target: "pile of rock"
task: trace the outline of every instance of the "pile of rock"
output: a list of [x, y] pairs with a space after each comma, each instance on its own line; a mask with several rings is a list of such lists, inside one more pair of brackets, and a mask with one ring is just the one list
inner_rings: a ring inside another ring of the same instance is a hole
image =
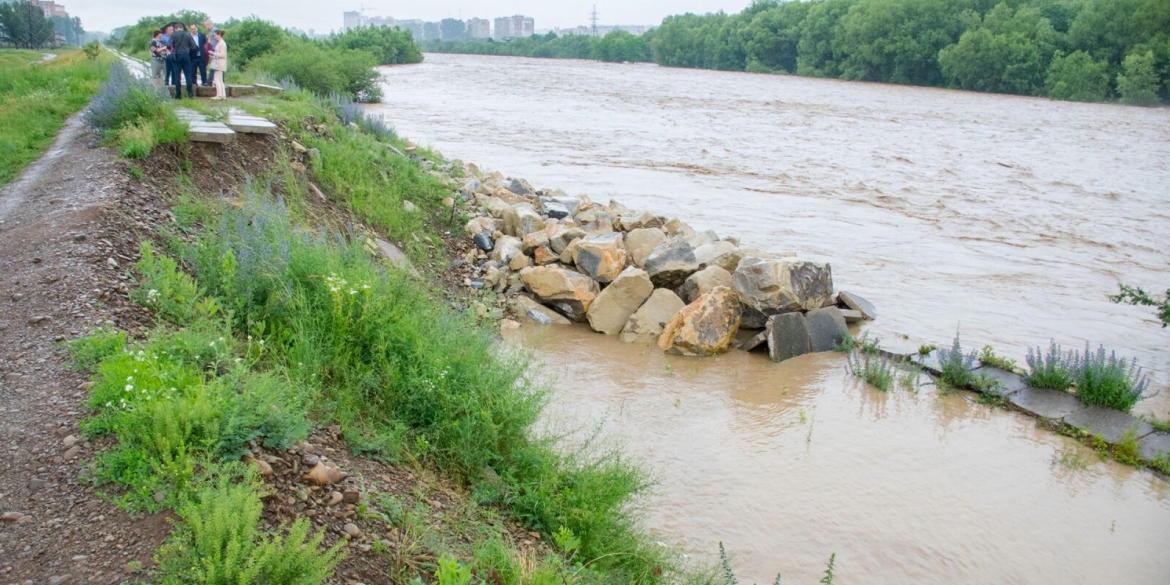
[[[630, 209], [612, 201], [605, 206], [584, 196], [571, 198], [560, 191], [536, 190], [523, 179], [507, 179], [499, 173], [485, 174], [470, 164], [460, 192], [475, 211], [465, 227], [477, 247], [463, 261], [477, 267], [477, 277], [466, 282], [471, 287], [491, 289], [508, 297], [510, 310], [519, 318], [545, 324], [587, 322], [594, 331], [619, 336], [625, 342], [656, 341], [666, 352], [698, 356], [719, 354], [734, 346], [748, 351], [767, 344], [775, 361], [813, 351], [829, 350], [847, 333], [846, 322], [874, 318], [873, 307], [855, 295], [835, 294], [830, 265], [739, 246], [736, 238], [720, 238], [714, 231], [698, 232], [681, 220]], [[740, 332], [760, 329], [758, 334]]]

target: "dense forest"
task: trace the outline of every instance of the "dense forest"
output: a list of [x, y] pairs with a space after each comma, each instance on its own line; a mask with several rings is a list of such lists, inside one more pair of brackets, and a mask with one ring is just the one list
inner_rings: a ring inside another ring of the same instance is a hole
[[[363, 101], [380, 101], [381, 95], [375, 66], [422, 62], [422, 54], [410, 31], [387, 27], [367, 27], [355, 29], [323, 39], [313, 39], [289, 32], [277, 25], [256, 17], [250, 17], [242, 20], [234, 19], [216, 25], [225, 31], [224, 38], [229, 48], [229, 73], [236, 68], [246, 71], [263, 72], [279, 79], [290, 78], [301, 87], [323, 94], [336, 93], [347, 94]], [[201, 28], [207, 17], [203, 12], [184, 11], [174, 14], [141, 18], [135, 25], [116, 30], [106, 42], [124, 52], [145, 59], [153, 31], [171, 22], [197, 23]]]
[[558, 36], [554, 33], [514, 39], [507, 42], [497, 42], [492, 40], [424, 41], [421, 46], [425, 52], [452, 53], [543, 58], [589, 59], [611, 62], [647, 62], [652, 59], [647, 37], [634, 35], [628, 32], [617, 30], [601, 38], [583, 35], [572, 35]]
[[648, 57], [663, 66], [773, 73], [943, 87], [1038, 96], [1081, 101], [1101, 101], [1117, 98], [1124, 103], [1151, 105], [1166, 98], [1170, 81], [1170, 0], [830, 0], [796, 1], [758, 0], [739, 14], [687, 14], [667, 17], [660, 26], [628, 43], [632, 50], [616, 54], [598, 51], [607, 38], [538, 36], [504, 43], [478, 42], [435, 42], [424, 45], [426, 51], [635, 61]]

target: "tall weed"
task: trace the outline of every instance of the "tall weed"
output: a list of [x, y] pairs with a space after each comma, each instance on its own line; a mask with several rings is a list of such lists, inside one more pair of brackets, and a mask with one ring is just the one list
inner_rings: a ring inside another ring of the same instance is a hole
[[974, 379], [972, 372], [977, 358], [976, 352], [964, 353], [961, 344], [959, 331], [957, 332], [951, 348], [939, 348], [937, 352], [940, 365], [941, 379], [945, 384], [955, 388], [964, 388], [972, 386]]
[[1030, 371], [1026, 379], [1028, 386], [1039, 388], [1045, 388], [1063, 391], [1067, 391], [1073, 383], [1071, 353], [1064, 351], [1052, 340], [1046, 353], [1040, 348], [1029, 348], [1026, 359]]
[[1083, 404], [1101, 406], [1127, 412], [1142, 398], [1149, 382], [1148, 378], [1137, 365], [1136, 358], [1128, 361], [1118, 358], [1115, 352], [1107, 353], [1102, 345], [1093, 353], [1086, 341], [1084, 354], [1075, 351], [1070, 361], [1071, 376], [1076, 389], [1076, 394]]

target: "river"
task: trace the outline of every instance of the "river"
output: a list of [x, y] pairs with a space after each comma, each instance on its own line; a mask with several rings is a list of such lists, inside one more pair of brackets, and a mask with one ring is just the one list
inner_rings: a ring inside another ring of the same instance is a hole
[[[1162, 394], [1139, 404], [1134, 411], [1170, 417], [1170, 330], [1159, 327], [1152, 310], [1109, 303], [1119, 281], [1157, 290], [1170, 286], [1170, 205], [1170, 110], [1073, 103], [915, 87], [601, 63], [430, 54], [421, 65], [384, 68], [386, 100], [370, 110], [382, 114], [404, 135], [456, 157], [547, 187], [679, 217], [697, 228], [740, 237], [745, 245], [831, 262], [837, 287], [860, 293], [878, 305], [879, 318], [865, 328], [895, 350], [950, 342], [958, 329], [968, 350], [988, 345], [1022, 363], [1026, 348], [1055, 340], [1071, 349], [1090, 341], [1139, 359]], [[646, 509], [652, 526], [705, 559], [723, 540], [746, 581], [768, 582], [781, 570], [787, 583], [815, 583], [833, 551], [841, 583], [1166, 583], [1170, 562], [1158, 545], [1170, 536], [1170, 488], [1153, 475], [1103, 460], [1071, 441], [1040, 429], [1027, 416], [974, 404], [968, 395], [938, 396], [933, 387], [881, 393], [846, 377], [840, 355], [813, 355], [776, 365], [759, 356], [733, 353], [710, 361], [668, 357], [653, 349], [572, 329], [525, 331], [519, 340], [535, 346], [556, 389], [550, 419], [570, 426], [605, 420], [605, 431], [653, 470], [661, 483]]]

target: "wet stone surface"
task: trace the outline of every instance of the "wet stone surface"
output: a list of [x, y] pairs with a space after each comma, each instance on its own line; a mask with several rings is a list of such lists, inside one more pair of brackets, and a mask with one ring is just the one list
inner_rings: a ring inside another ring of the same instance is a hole
[[1019, 392], [1027, 388], [1026, 384], [1023, 377], [1017, 374], [1005, 371], [996, 367], [986, 366], [975, 371], [976, 375], [985, 375], [1001, 383], [1000, 393], [1005, 396]]
[[1091, 406], [1075, 411], [1064, 417], [1064, 422], [1101, 437], [1111, 444], [1116, 444], [1120, 442], [1128, 430], [1133, 430], [1137, 439], [1154, 432], [1152, 426], [1147, 422], [1120, 411], [1096, 406]]
[[1170, 433], [1165, 433], [1157, 432], [1142, 438], [1139, 442], [1140, 455], [1145, 460], [1152, 461], [1158, 458], [1160, 454], [1166, 454], [1170, 457]]
[[1050, 389], [1036, 388], [1025, 388], [1025, 389], [1009, 396], [1008, 401], [1012, 404], [1024, 410], [1043, 417], [1060, 420], [1074, 413], [1084, 409], [1076, 397], [1068, 393]]

